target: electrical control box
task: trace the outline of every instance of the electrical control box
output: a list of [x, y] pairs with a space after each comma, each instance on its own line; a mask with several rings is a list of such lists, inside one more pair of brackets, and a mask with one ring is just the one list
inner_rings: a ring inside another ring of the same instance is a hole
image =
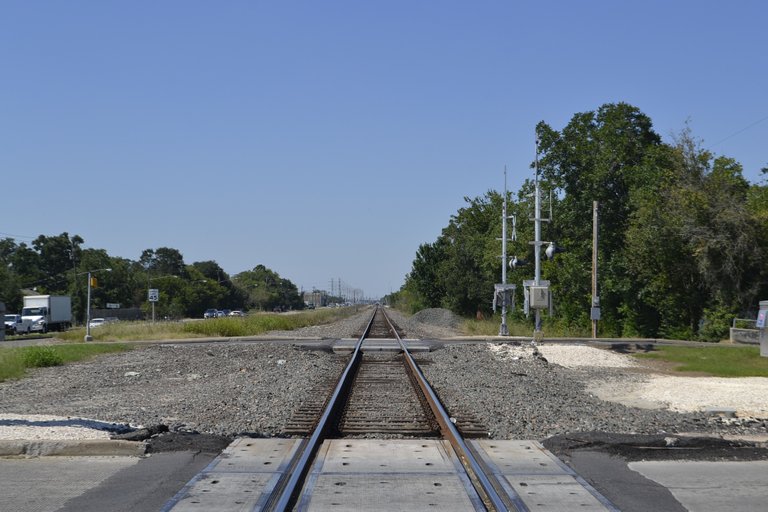
[[530, 294], [529, 299], [531, 309], [545, 309], [549, 308], [549, 288], [546, 286], [530, 286]]

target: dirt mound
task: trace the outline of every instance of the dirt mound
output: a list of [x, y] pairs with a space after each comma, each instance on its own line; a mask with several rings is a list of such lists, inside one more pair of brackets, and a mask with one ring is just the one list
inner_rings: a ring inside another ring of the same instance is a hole
[[440, 308], [428, 308], [420, 311], [412, 316], [410, 320], [416, 322], [424, 323], [430, 325], [444, 328], [455, 329], [461, 325], [462, 319], [458, 316], [449, 310]]

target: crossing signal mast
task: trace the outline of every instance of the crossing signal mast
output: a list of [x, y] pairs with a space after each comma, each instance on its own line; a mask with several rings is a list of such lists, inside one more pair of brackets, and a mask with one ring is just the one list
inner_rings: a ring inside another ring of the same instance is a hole
[[[541, 227], [543, 222], [552, 222], [552, 195], [550, 191], [549, 212], [549, 218], [542, 218], [541, 191], [539, 179], [539, 140], [537, 134], [536, 139], [535, 170], [534, 207], [534, 215], [530, 220], [534, 221], [534, 240], [528, 243], [534, 246], [534, 280], [523, 280], [524, 304], [523, 308], [526, 316], [530, 315], [530, 310], [534, 310], [535, 322], [533, 341], [534, 346], [542, 339], [542, 327], [541, 310], [548, 310], [552, 314], [552, 301], [549, 281], [541, 279], [542, 246], [547, 245], [543, 255], [551, 261], [557, 253], [566, 252], [563, 248], [559, 247], [552, 241], [541, 241]], [[495, 292], [492, 309], [496, 311], [497, 303], [501, 301], [502, 317], [499, 336], [509, 336], [506, 320], [507, 306], [512, 291], [512, 307], [514, 307], [514, 295], [516, 288], [516, 284], [507, 284], [507, 263], [512, 270], [528, 265], [529, 261], [519, 258], [516, 254], [508, 261], [507, 248], [507, 242], [513, 242], [517, 241], [516, 226], [516, 216], [508, 215], [507, 199], [506, 167], [505, 174], [504, 195], [502, 217], [502, 248], [502, 282], [495, 285]], [[510, 218], [512, 222], [512, 237], [507, 239], [507, 222]]]
[[541, 215], [541, 192], [539, 180], [539, 141], [538, 134], [536, 133], [535, 172], [534, 207], [534, 241], [530, 242], [534, 247], [534, 260], [535, 268], [533, 281], [527, 280], [523, 282], [524, 288], [526, 314], [528, 314], [529, 308], [534, 310], [535, 317], [533, 341], [534, 345], [542, 339], [541, 324], [541, 309], [551, 309], [551, 302], [549, 286], [549, 280], [541, 280], [541, 247], [546, 244], [551, 246], [553, 254], [555, 246], [550, 242], [542, 242], [541, 237], [541, 228], [542, 222], [551, 222], [551, 196], [550, 200], [550, 218], [544, 220]]
[[[502, 282], [494, 285], [495, 290], [493, 302], [493, 310], [495, 313], [497, 306], [497, 302], [501, 301], [501, 312], [502, 318], [499, 332], [499, 336], [509, 336], [508, 327], [506, 321], [507, 311], [507, 307], [510, 302], [510, 291], [512, 294], [512, 299], [511, 304], [514, 309], [514, 296], [516, 288], [516, 284], [507, 284], [507, 241], [516, 241], [516, 220], [515, 216], [509, 216], [507, 208], [507, 194], [506, 167], [505, 165], [504, 178], [504, 190], [502, 216], [502, 237], [498, 240], [502, 240], [502, 253], [501, 257], [502, 277]], [[508, 240], [507, 233], [507, 222], [510, 218], [513, 224], [512, 233], [512, 238]]]

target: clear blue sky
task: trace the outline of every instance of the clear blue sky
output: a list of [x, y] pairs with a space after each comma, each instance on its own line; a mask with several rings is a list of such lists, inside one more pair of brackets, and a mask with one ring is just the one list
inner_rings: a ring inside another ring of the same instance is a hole
[[434, 241], [464, 200], [503, 186], [503, 167], [508, 165], [510, 189], [516, 189], [530, 174], [534, 126], [541, 119], [560, 130], [575, 113], [597, 109], [603, 103], [625, 101], [643, 110], [666, 141], [687, 122], [708, 149], [740, 161], [750, 182], [760, 180], [759, 168], [768, 165], [768, 5], [763, 1], [554, 1], [386, 1], [60, 1], [0, 1], [0, 236], [17, 235], [18, 241], [65, 232], [82, 235], [88, 247], [105, 248], [110, 254], [137, 260], [143, 249], [165, 246], [179, 249], [187, 262], [215, 260], [231, 275], [264, 263], [302, 288], [327, 288], [336, 277], [374, 297], [399, 289], [420, 243]]

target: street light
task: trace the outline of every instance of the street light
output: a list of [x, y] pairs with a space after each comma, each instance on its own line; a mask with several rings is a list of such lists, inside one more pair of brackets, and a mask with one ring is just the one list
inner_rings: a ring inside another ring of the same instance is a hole
[[113, 270], [110, 268], [104, 268], [102, 269], [98, 269], [92, 270], [78, 274], [79, 275], [87, 274], [87, 303], [86, 330], [86, 334], [84, 338], [85, 343], [94, 340], [90, 334], [91, 308], [91, 284], [92, 274], [98, 272], [104, 271], [109, 272]]

